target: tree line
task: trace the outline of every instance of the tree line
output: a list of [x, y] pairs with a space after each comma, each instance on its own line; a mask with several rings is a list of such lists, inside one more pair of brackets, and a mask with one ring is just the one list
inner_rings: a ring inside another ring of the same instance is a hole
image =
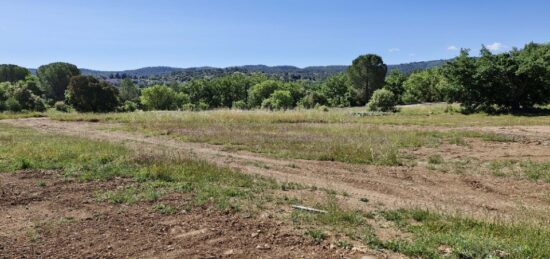
[[322, 80], [283, 81], [278, 77], [263, 73], [246, 73], [238, 71], [207, 79], [195, 79], [182, 83], [177, 81], [140, 88], [131, 77], [124, 78], [118, 88], [93, 76], [83, 76], [75, 65], [59, 62], [39, 66], [35, 77], [27, 69], [14, 65], [0, 65], [0, 111], [42, 111], [50, 107], [63, 111], [73, 109], [80, 112], [101, 112], [145, 110], [200, 110], [220, 108], [253, 109], [261, 108], [275, 110], [296, 108], [368, 106], [372, 111], [395, 111], [396, 105], [429, 102], [457, 102], [461, 104], [464, 112], [523, 111], [550, 103], [550, 44], [529, 43], [522, 49], [516, 49], [495, 55], [483, 46], [478, 57], [469, 56], [469, 50], [463, 49], [459, 56], [438, 67], [405, 74], [397, 70], [388, 71], [388, 67], [378, 55], [370, 54], [357, 57], [345, 71]]

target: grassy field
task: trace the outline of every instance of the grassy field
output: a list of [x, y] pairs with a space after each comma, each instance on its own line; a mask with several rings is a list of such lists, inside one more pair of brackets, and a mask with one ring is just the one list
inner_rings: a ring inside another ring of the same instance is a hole
[[[292, 204], [299, 203], [326, 210], [327, 214], [316, 214], [300, 211], [287, 211], [280, 215], [284, 221], [302, 231], [307, 236], [319, 242], [330, 239], [337, 248], [348, 249], [357, 244], [362, 244], [372, 249], [388, 250], [414, 257], [437, 258], [441, 257], [462, 258], [482, 258], [499, 257], [522, 258], [544, 258], [550, 255], [550, 249], [547, 245], [550, 238], [550, 227], [530, 222], [518, 222], [513, 224], [496, 221], [484, 221], [459, 215], [446, 215], [439, 212], [413, 209], [363, 211], [341, 205], [346, 195], [339, 195], [329, 190], [320, 190], [315, 187], [289, 183], [279, 183], [267, 178], [246, 175], [234, 170], [166, 151], [164, 155], [141, 153], [117, 144], [51, 134], [40, 133], [34, 130], [14, 127], [0, 123], [0, 172], [6, 173], [37, 169], [48, 169], [59, 170], [68, 181], [110, 181], [115, 178], [126, 178], [132, 180], [129, 184], [114, 191], [96, 191], [96, 201], [120, 204], [149, 203], [152, 209], [164, 215], [174, 214], [182, 209], [158, 202], [159, 198], [170, 193], [187, 193], [192, 195], [192, 203], [185, 208], [192, 211], [195, 206], [208, 206], [242, 215], [256, 215], [265, 210], [278, 211]], [[293, 143], [287, 138], [294, 137], [298, 140], [307, 136], [300, 133], [307, 132], [312, 136], [308, 141], [317, 141], [327, 137], [349, 149], [354, 140], [346, 141], [344, 136], [369, 139], [368, 145], [384, 146], [386, 141], [393, 147], [432, 145], [458, 137], [485, 137], [471, 133], [440, 133], [415, 131], [404, 134], [397, 131], [386, 131], [361, 125], [351, 128], [347, 125], [340, 127], [330, 124], [326, 127], [311, 125], [301, 125], [284, 122], [267, 124], [250, 122], [239, 128], [239, 132], [269, 131], [258, 138], [276, 137], [275, 132], [284, 127], [284, 143]], [[358, 161], [385, 164], [388, 159], [383, 151], [379, 156], [372, 156], [372, 161]], [[403, 234], [393, 237], [381, 237], [377, 231], [384, 229]], [[263, 145], [274, 145], [253, 137], [243, 144], [257, 142]], [[301, 199], [303, 192], [313, 192], [315, 199]], [[299, 144], [293, 144], [296, 154], [304, 151]], [[140, 127], [145, 127], [146, 121], [133, 121]], [[220, 139], [233, 138], [227, 131]], [[193, 127], [208, 125], [193, 121]], [[116, 116], [144, 116], [137, 114], [125, 114]], [[269, 150], [282, 150], [276, 146], [269, 146]], [[494, 165], [500, 170], [508, 165]], [[210, 141], [199, 137], [195, 141]], [[243, 125], [242, 121], [229, 126]], [[359, 162], [351, 158], [348, 162]]]
[[[277, 112], [257, 111], [238, 111], [224, 110], [201, 112], [144, 112], [105, 114], [49, 113], [50, 118], [63, 121], [85, 121], [118, 123], [115, 128], [131, 132], [143, 132], [150, 135], [166, 135], [182, 141], [206, 143], [225, 146], [228, 150], [243, 150], [266, 154], [276, 157], [382, 165], [403, 165], [408, 163], [400, 150], [427, 146], [436, 147], [442, 144], [466, 145], [465, 138], [477, 138], [487, 141], [505, 142], [515, 140], [507, 136], [493, 133], [476, 131], [472, 128], [451, 128], [457, 126], [535, 124], [545, 124], [550, 122], [547, 118], [537, 118], [506, 116], [498, 117], [483, 115], [465, 115], [445, 112], [446, 106], [436, 105], [403, 108], [401, 112], [395, 115], [365, 114], [361, 113], [362, 109], [337, 109], [327, 112], [313, 110]], [[423, 127], [423, 125], [432, 125], [436, 128]], [[452, 126], [442, 130], [441, 126]]]
[[65, 113], [51, 112], [47, 113], [48, 117], [59, 120], [84, 121], [110, 121], [134, 123], [145, 122], [149, 123], [168, 122], [229, 122], [242, 123], [247, 122], [270, 123], [353, 123], [371, 125], [410, 125], [456, 127], [535, 125], [550, 125], [550, 116], [489, 115], [481, 113], [466, 115], [459, 113], [457, 105], [449, 106], [445, 104], [433, 104], [431, 105], [423, 105], [405, 106], [397, 113], [368, 113], [365, 108], [332, 108], [327, 112], [313, 109], [307, 110], [294, 110], [273, 112], [262, 110], [243, 111], [227, 110], [218, 110], [199, 112], [143, 112], [99, 114]]

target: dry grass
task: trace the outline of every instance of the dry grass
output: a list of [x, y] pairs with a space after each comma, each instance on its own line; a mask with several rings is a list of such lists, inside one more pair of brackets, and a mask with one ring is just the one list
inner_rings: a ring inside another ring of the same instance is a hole
[[[221, 110], [201, 112], [147, 112], [100, 114], [49, 113], [49, 117], [56, 120], [117, 122], [119, 128], [130, 132], [137, 131], [152, 135], [168, 135], [178, 140], [223, 145], [229, 149], [243, 150], [267, 154], [275, 157], [333, 161], [382, 165], [400, 165], [404, 164], [400, 150], [404, 148], [427, 146], [437, 146], [442, 143], [465, 145], [464, 137], [475, 137], [490, 141], [512, 141], [504, 136], [496, 134], [459, 130], [450, 130], [440, 131], [428, 129], [386, 126], [381, 124], [424, 124], [426, 120], [438, 121], [444, 124], [472, 118], [464, 115], [444, 113], [441, 106], [433, 106], [434, 115], [430, 115], [424, 106], [404, 109], [400, 114], [377, 116], [357, 116], [358, 108], [348, 109], [335, 109], [329, 112], [313, 110], [298, 110], [277, 112]], [[479, 121], [480, 115], [471, 115], [473, 120]], [[485, 116], [485, 120], [494, 120], [493, 117]]]

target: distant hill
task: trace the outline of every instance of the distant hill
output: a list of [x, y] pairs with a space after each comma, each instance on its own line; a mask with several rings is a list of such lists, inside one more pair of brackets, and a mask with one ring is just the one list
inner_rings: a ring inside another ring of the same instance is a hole
[[[237, 66], [224, 68], [206, 67], [179, 68], [163, 66], [147, 67], [132, 70], [114, 71], [103, 71], [81, 68], [82, 74], [113, 80], [128, 77], [139, 79], [146, 79], [156, 81], [187, 81], [198, 78], [210, 78], [234, 72], [253, 73], [264, 73], [286, 80], [321, 80], [346, 70], [348, 66], [341, 65], [325, 66], [313, 66], [302, 68], [291, 66], [244, 65], [246, 66]], [[392, 65], [388, 65], [388, 71], [398, 69], [402, 72], [408, 74], [414, 71], [427, 69], [443, 65], [447, 60], [433, 60]], [[30, 69], [34, 75], [37, 69]]]
[[393, 65], [389, 65], [388, 68], [389, 71], [396, 69], [399, 69], [402, 73], [409, 74], [415, 71], [420, 70], [424, 70], [440, 66], [451, 60], [434, 60], [432, 61], [425, 61], [408, 63]]

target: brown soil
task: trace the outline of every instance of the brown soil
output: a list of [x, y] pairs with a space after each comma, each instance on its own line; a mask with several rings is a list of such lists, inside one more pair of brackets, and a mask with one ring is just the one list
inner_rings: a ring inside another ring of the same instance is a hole
[[112, 258], [131, 257], [154, 258], [324, 258], [360, 257], [360, 253], [330, 248], [327, 242], [317, 244], [303, 234], [269, 218], [246, 218], [233, 213], [225, 213], [206, 207], [194, 207], [189, 211], [190, 198], [182, 194], [170, 194], [159, 201], [181, 209], [176, 214], [164, 215], [152, 210], [153, 203], [145, 202], [129, 205], [121, 205], [99, 202], [94, 199], [94, 192], [116, 189], [131, 183], [129, 179], [117, 179], [106, 182], [85, 182], [66, 180], [55, 171], [40, 171], [36, 170], [0, 174], [0, 258]]
[[[245, 173], [261, 175], [274, 178], [283, 182], [293, 182], [341, 191], [350, 194], [349, 205], [367, 210], [379, 208], [378, 204], [388, 208], [426, 208], [449, 212], [457, 212], [477, 217], [520, 220], [542, 217], [549, 222], [547, 215], [550, 210], [550, 183], [495, 177], [491, 175], [453, 174], [434, 171], [421, 166], [409, 167], [391, 167], [349, 164], [337, 162], [271, 158], [260, 154], [242, 151], [226, 151], [223, 146], [200, 143], [191, 143], [174, 140], [166, 136], [146, 136], [140, 133], [107, 130], [114, 125], [108, 123], [68, 122], [56, 121], [45, 118], [32, 118], [28, 119], [5, 120], [1, 122], [38, 129], [51, 133], [63, 134], [122, 143], [141, 152], [170, 152], [181, 153], [237, 169]], [[533, 143], [503, 143], [474, 140], [470, 148], [453, 145], [445, 145], [441, 148], [423, 152], [424, 148], [413, 151], [426, 157], [433, 153], [445, 155], [451, 154], [479, 159], [485, 156], [508, 157], [512, 154], [519, 159], [539, 153], [543, 158], [550, 154], [549, 146]], [[490, 188], [477, 188], [470, 183], [474, 180]], [[369, 205], [358, 200], [365, 197], [370, 200]], [[536, 138], [546, 138], [543, 133]]]

